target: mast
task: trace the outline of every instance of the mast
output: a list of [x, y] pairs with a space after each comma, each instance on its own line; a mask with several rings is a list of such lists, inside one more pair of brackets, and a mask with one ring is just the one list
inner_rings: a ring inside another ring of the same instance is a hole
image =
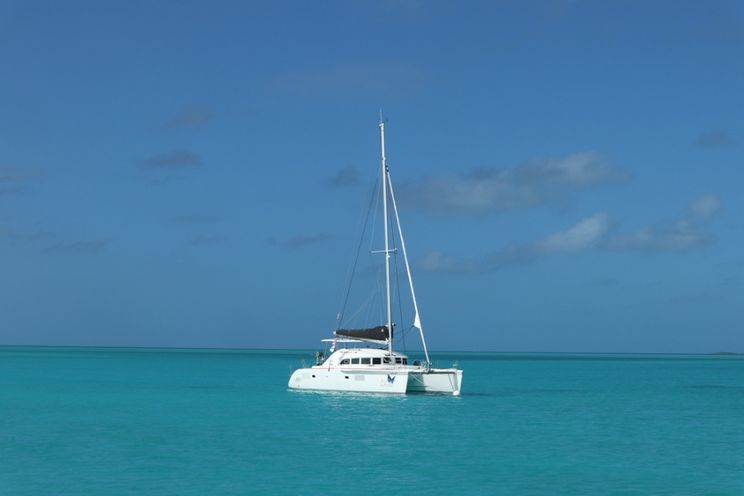
[[384, 233], [384, 252], [385, 256], [386, 288], [387, 324], [389, 334], [388, 339], [388, 352], [392, 355], [393, 350], [392, 346], [393, 338], [392, 315], [392, 307], [390, 269], [389, 229], [388, 224], [388, 167], [386, 162], [384, 128], [384, 123], [381, 112], [379, 125], [380, 129], [381, 149], [381, 173], [382, 179], [383, 201]]

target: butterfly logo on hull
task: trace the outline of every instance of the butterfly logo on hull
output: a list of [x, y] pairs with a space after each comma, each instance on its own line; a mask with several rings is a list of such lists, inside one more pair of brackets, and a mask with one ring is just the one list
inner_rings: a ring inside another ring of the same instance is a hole
[[395, 380], [396, 376], [392, 376], [388, 374], [387, 377], [387, 381], [389, 384], [393, 384]]

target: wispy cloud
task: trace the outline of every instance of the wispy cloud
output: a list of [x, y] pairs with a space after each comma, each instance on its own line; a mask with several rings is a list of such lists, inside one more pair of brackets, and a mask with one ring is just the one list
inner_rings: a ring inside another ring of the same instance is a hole
[[333, 238], [332, 234], [324, 233], [300, 235], [284, 239], [280, 239], [273, 237], [267, 239], [267, 243], [273, 246], [276, 246], [294, 249], [302, 248], [307, 246], [325, 242]]
[[720, 281], [720, 285], [726, 287], [738, 286], [740, 281], [738, 277], [733, 275], [727, 275]]
[[189, 127], [196, 127], [205, 125], [213, 118], [213, 114], [211, 110], [205, 107], [193, 107], [181, 111], [172, 116], [165, 124], [165, 127], [171, 129]]
[[589, 284], [594, 287], [607, 287], [616, 286], [621, 283], [617, 278], [613, 277], [602, 277], [591, 280]]
[[224, 237], [220, 235], [216, 234], [201, 234], [193, 237], [186, 241], [186, 245], [195, 247], [215, 245], [220, 243], [224, 241]]
[[27, 191], [27, 187], [22, 185], [2, 186], [0, 184], [0, 196], [9, 196], [13, 195], [22, 194]]
[[720, 130], [716, 131], [706, 132], [699, 135], [693, 144], [698, 147], [703, 148], [724, 148], [731, 147], [737, 144], [737, 140], [732, 135], [725, 131]]
[[27, 168], [7, 166], [0, 167], [0, 183], [18, 182], [25, 181], [41, 176], [45, 173], [42, 170], [33, 168]]
[[722, 203], [719, 197], [716, 195], [707, 194], [699, 197], [690, 203], [687, 217], [693, 221], [706, 221], [718, 214], [722, 207]]
[[332, 188], [341, 188], [354, 186], [358, 184], [359, 180], [359, 174], [357, 169], [352, 166], [347, 166], [342, 168], [333, 176], [328, 179], [327, 185]]
[[715, 195], [704, 195], [691, 202], [685, 214], [680, 217], [648, 226], [628, 235], [619, 235], [609, 239], [606, 245], [611, 250], [634, 250], [655, 252], [684, 251], [702, 247], [712, 242], [714, 238], [709, 231], [709, 223], [718, 213], [722, 207], [721, 199]]
[[0, 168], [0, 196], [6, 196], [22, 194], [28, 191], [29, 183], [34, 179], [43, 175], [44, 171], [37, 169], [6, 166]]
[[56, 238], [56, 234], [41, 226], [36, 226], [30, 229], [18, 229], [14, 227], [6, 225], [0, 225], [0, 240], [8, 240], [12, 242], [23, 242], [48, 241]]
[[183, 215], [177, 216], [171, 219], [172, 222], [180, 224], [207, 224], [219, 222], [221, 218], [217, 216], [201, 214], [187, 214]]
[[710, 291], [704, 290], [695, 292], [682, 294], [671, 297], [670, 301], [674, 303], [678, 303], [687, 305], [690, 304], [701, 304], [710, 302], [714, 298]]
[[470, 260], [460, 259], [438, 252], [431, 253], [419, 260], [416, 265], [422, 270], [426, 272], [459, 273], [483, 273], [501, 269], [510, 266], [522, 265], [531, 263], [542, 257], [555, 254], [569, 254], [584, 251], [599, 245], [608, 231], [609, 221], [607, 214], [603, 213], [599, 213], [581, 220], [574, 225], [564, 230], [553, 233], [535, 242], [524, 244], [511, 244], [478, 260]]
[[417, 261], [417, 267], [424, 272], [437, 273], [474, 273], [479, 271], [478, 263], [471, 261], [457, 258], [438, 251], [434, 251], [426, 255]]
[[523, 244], [512, 244], [476, 260], [460, 258], [437, 251], [432, 252], [417, 261], [418, 268], [426, 272], [451, 273], [484, 273], [508, 267], [532, 263], [545, 256], [561, 254], [574, 254], [596, 249], [615, 251], [680, 252], [704, 247], [715, 239], [709, 231], [710, 222], [719, 214], [723, 204], [717, 195], [703, 195], [691, 202], [683, 215], [678, 218], [643, 228], [630, 234], [612, 234], [610, 217], [604, 211], [580, 220], [571, 227], [548, 235], [536, 241]]
[[53, 252], [76, 253], [93, 255], [98, 254], [106, 250], [110, 244], [110, 238], [97, 238], [99, 239], [85, 240], [80, 240], [69, 242], [58, 243], [50, 246], [44, 251], [48, 252]]
[[481, 213], [489, 211], [522, 208], [539, 205], [566, 193], [598, 185], [628, 181], [631, 175], [623, 169], [613, 165], [596, 152], [583, 152], [560, 158], [535, 160], [510, 168], [478, 168], [461, 177], [428, 177], [417, 183], [406, 185], [406, 195], [413, 205], [440, 211], [466, 213]]
[[203, 161], [199, 155], [189, 151], [181, 150], [157, 155], [140, 161], [140, 165], [146, 168], [153, 169], [182, 169], [197, 168], [203, 166]]
[[569, 253], [581, 251], [591, 247], [607, 232], [609, 223], [607, 214], [603, 213], [599, 213], [582, 220], [572, 227], [566, 230], [555, 233], [548, 236], [534, 245], [533, 249], [538, 252], [543, 253]]

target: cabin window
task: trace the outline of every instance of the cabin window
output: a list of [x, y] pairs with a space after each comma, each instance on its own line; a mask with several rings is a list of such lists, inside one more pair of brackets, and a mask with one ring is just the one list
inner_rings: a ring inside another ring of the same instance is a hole
[[406, 365], [407, 365], [407, 358], [403, 358], [402, 361], [403, 364]]
[[388, 356], [384, 357], [383, 358], [383, 363], [387, 364], [391, 363], [391, 358]]
[[395, 363], [397, 364], [401, 364], [402, 363], [402, 359], [400, 357], [396, 357], [395, 359]]
[[342, 365], [349, 364], [349, 359], [345, 359], [341, 360], [340, 364]]
[[368, 357], [364, 358], [361, 358], [361, 364], [369, 365], [371, 363], [371, 359]]
[[373, 365], [380, 365], [381, 363], [381, 358], [377, 357], [378, 358], [372, 358], [372, 361]]
[[351, 360], [351, 364], [358, 364], [360, 363], [360, 359], [358, 358], [352, 358]]

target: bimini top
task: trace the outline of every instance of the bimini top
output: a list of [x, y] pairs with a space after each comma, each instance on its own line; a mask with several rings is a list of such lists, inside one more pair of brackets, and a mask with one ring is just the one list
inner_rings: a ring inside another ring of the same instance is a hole
[[380, 325], [372, 328], [356, 329], [338, 329], [335, 331], [335, 335], [366, 340], [381, 341], [387, 341], [390, 336], [387, 325]]

